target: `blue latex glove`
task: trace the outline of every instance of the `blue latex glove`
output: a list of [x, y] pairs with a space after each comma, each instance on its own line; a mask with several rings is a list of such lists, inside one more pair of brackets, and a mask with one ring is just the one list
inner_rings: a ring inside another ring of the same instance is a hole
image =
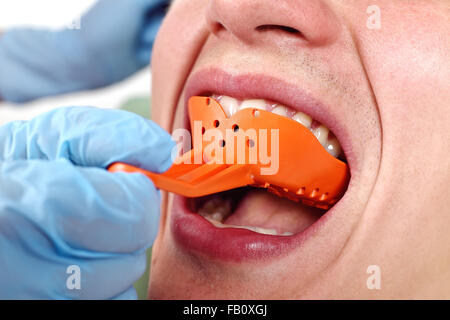
[[157, 32], [167, 8], [169, 0], [101, 0], [81, 18], [80, 29], [55, 31], [28, 29], [14, 29], [0, 35], [0, 97], [11, 102], [23, 102], [46, 96], [106, 86], [121, 80], [149, 64], [152, 46]]
[[[145, 250], [152, 244], [157, 231], [159, 216], [160, 196], [151, 181], [142, 174], [110, 173], [105, 169], [111, 162], [122, 161], [157, 172], [163, 172], [171, 166], [170, 152], [174, 144], [168, 134], [152, 122], [128, 112], [117, 110], [105, 110], [85, 107], [60, 109], [42, 115], [28, 122], [14, 122], [0, 127], [0, 298], [25, 299], [53, 299], [76, 298], [88, 299], [125, 298], [137, 298], [132, 285], [145, 271], [146, 261]], [[70, 269], [71, 265], [79, 266], [81, 273], [81, 289], [69, 290], [78, 284], [75, 277], [77, 273]]]

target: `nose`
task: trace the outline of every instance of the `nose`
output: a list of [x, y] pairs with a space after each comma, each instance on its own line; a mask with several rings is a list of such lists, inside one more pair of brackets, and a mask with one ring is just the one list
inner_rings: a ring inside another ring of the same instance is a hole
[[225, 38], [231, 36], [246, 44], [262, 43], [267, 42], [279, 45], [288, 42], [301, 43], [316, 46], [333, 42], [337, 37], [340, 31], [340, 22], [328, 4], [321, 0], [210, 0], [207, 12], [207, 23], [210, 31], [219, 37]]

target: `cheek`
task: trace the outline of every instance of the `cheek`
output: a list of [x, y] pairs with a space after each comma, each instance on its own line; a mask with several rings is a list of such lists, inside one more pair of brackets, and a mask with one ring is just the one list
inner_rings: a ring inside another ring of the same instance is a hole
[[175, 108], [178, 102], [187, 77], [197, 57], [199, 50], [203, 44], [207, 34], [206, 23], [204, 17], [208, 1], [206, 0], [177, 0], [173, 4], [162, 25], [154, 46], [152, 60], [152, 73], [153, 77], [152, 86], [152, 92], [153, 118], [160, 126], [169, 131], [171, 130]]
[[[450, 31], [450, 24], [435, 1], [418, 1], [409, 6], [390, 1], [378, 2], [381, 14], [381, 29], [369, 30], [364, 24], [355, 25], [360, 54], [377, 103], [382, 125], [383, 139], [383, 156], [392, 155], [391, 161], [397, 164], [399, 171], [405, 166], [411, 165], [411, 167], [422, 166], [426, 170], [432, 160], [438, 165], [443, 151], [448, 152], [448, 144], [443, 143], [449, 136], [448, 100], [450, 102], [450, 93], [448, 86], [450, 75], [450, 61], [447, 56], [450, 49], [448, 38]], [[436, 141], [436, 132], [440, 138]]]
[[389, 113], [389, 118], [394, 117], [402, 123], [407, 123], [412, 119], [416, 122], [425, 122], [434, 118], [423, 119], [425, 107], [432, 107], [437, 112], [444, 112], [449, 97], [448, 82], [450, 78], [450, 61], [448, 57], [450, 46], [448, 39], [450, 32], [450, 24], [448, 18], [444, 16], [436, 1], [417, 1], [410, 5], [403, 5], [388, 1], [379, 2], [381, 17], [381, 28], [377, 30], [370, 30], [363, 25], [358, 28], [361, 56], [378, 103], [382, 116]]
[[[450, 94], [448, 87], [450, 76], [450, 60], [448, 59], [450, 26], [448, 18], [440, 14], [435, 1], [419, 1], [405, 9], [396, 2], [378, 1], [381, 11], [381, 30], [369, 30], [363, 25], [357, 30], [360, 52], [377, 104], [382, 126], [383, 142], [382, 159], [376, 186], [366, 211], [370, 213], [370, 239], [360, 247], [371, 252], [379, 252], [380, 259], [400, 270], [403, 267], [395, 265], [396, 262], [417, 261], [417, 257], [422, 256], [421, 261], [430, 261], [430, 256], [444, 256], [448, 260], [448, 249], [449, 237], [445, 229], [449, 224], [450, 218], [443, 208], [447, 207], [448, 195], [441, 191], [450, 186], [450, 176], [449, 165], [442, 159], [447, 159], [450, 152], [450, 116], [448, 109]], [[395, 253], [395, 257], [387, 255], [387, 251]], [[423, 263], [423, 268], [432, 266]]]

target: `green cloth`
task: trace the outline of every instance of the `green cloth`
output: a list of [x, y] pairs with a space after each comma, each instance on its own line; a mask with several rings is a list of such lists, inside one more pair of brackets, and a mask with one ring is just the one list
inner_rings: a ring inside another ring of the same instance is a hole
[[150, 97], [146, 96], [140, 96], [138, 97], [134, 97], [127, 100], [121, 105], [120, 109], [132, 112], [142, 116], [142, 117], [150, 119], [151, 115], [151, 101]]
[[147, 261], [146, 268], [145, 272], [138, 281], [135, 282], [134, 286], [137, 292], [138, 298], [140, 300], [146, 300], [147, 298], [148, 286], [150, 270], [151, 252], [151, 248], [149, 248], [146, 253], [147, 257]]

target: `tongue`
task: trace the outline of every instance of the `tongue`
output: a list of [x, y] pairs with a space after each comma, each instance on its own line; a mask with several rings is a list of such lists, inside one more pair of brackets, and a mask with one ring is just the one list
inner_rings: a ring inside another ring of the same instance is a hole
[[226, 224], [240, 226], [250, 226], [268, 229], [275, 229], [280, 235], [286, 232], [295, 233], [299, 233], [318, 220], [325, 211], [317, 208], [307, 206], [291, 201], [287, 199], [278, 197], [263, 190], [255, 189], [250, 191], [243, 197], [235, 211], [222, 222]]

